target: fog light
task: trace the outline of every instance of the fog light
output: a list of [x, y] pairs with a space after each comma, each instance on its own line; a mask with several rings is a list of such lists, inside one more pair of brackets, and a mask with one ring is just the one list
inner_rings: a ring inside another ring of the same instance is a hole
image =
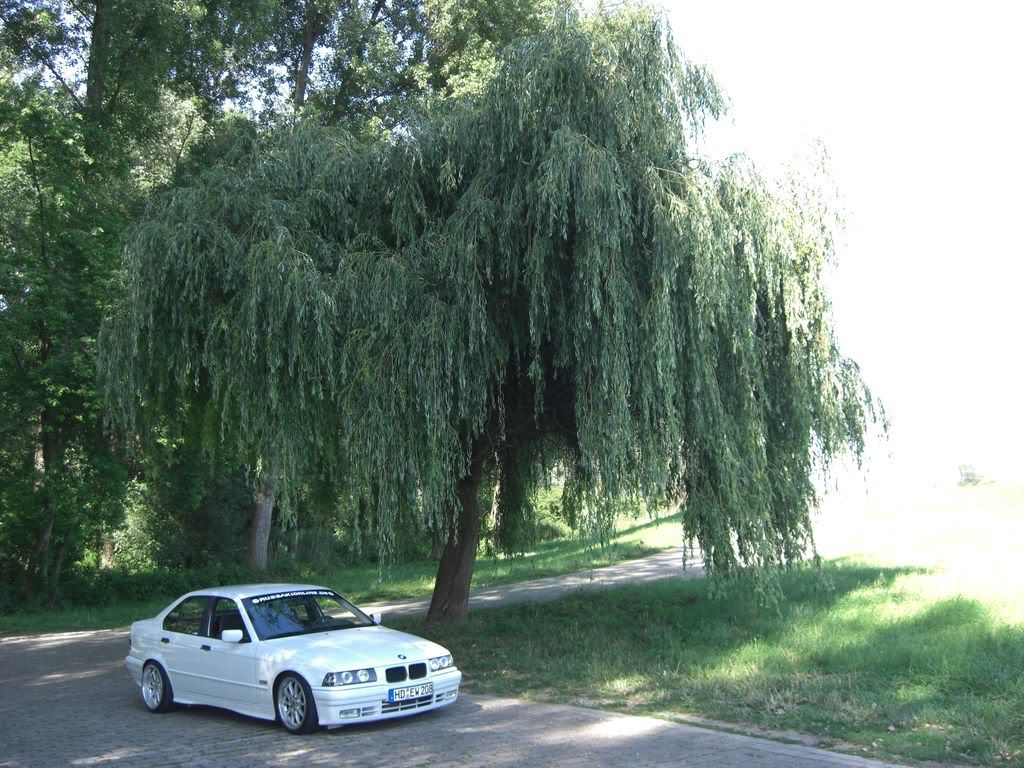
[[354, 708], [352, 709], [345, 709], [339, 711], [339, 717], [342, 719], [347, 719], [358, 718], [361, 712], [360, 708]]

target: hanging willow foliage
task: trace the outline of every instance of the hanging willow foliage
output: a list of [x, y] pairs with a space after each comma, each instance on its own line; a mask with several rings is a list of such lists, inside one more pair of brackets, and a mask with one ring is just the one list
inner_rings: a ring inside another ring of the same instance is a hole
[[716, 168], [689, 168], [704, 120], [719, 117], [724, 102], [709, 74], [680, 58], [659, 15], [636, 7], [586, 16], [563, 10], [545, 31], [506, 50], [495, 78], [483, 89], [377, 143], [358, 142], [339, 131], [303, 125], [249, 140], [191, 185], [156, 200], [126, 246], [126, 300], [103, 334], [103, 375], [114, 412], [123, 423], [142, 428], [146, 412], [165, 412], [183, 399], [203, 398], [217, 415], [216, 434], [248, 456], [269, 457], [293, 480], [315, 463], [332, 466], [340, 482], [366, 498], [386, 544], [401, 510], [413, 509], [444, 530], [457, 506], [456, 487], [481, 461], [500, 465], [499, 505], [523, 505], [543, 475], [541, 462], [559, 461], [568, 475], [567, 495], [597, 523], [607, 522], [622, 499], [685, 498], [684, 526], [716, 574], [794, 561], [811, 541], [812, 476], [843, 450], [859, 453], [875, 409], [855, 364], [837, 350], [822, 273], [833, 256], [833, 222], [822, 199], [798, 184], [777, 189], [739, 159]]

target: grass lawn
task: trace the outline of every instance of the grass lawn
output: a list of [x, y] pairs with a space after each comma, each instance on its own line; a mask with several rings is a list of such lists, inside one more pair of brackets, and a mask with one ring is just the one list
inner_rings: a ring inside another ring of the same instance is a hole
[[983, 487], [936, 492], [912, 503], [847, 506], [840, 519], [821, 521], [822, 546], [834, 551], [844, 542], [856, 554], [829, 560], [820, 575], [812, 570], [792, 571], [781, 578], [785, 599], [776, 610], [759, 610], [741, 595], [712, 600], [702, 582], [661, 583], [572, 596], [559, 602], [479, 611], [462, 624], [438, 627], [408, 626], [449, 646], [465, 672], [468, 690], [593, 706], [672, 719], [694, 714], [721, 721], [814, 733], [843, 748], [878, 757], [1024, 766], [1024, 572], [1019, 563], [1024, 535], [1024, 488]]
[[[520, 557], [478, 558], [474, 571], [473, 587], [483, 587], [511, 583], [598, 567], [636, 558], [679, 545], [682, 537], [679, 515], [652, 520], [622, 520], [617, 533], [605, 547], [596, 547], [575, 539], [547, 542]], [[360, 604], [431, 595], [437, 563], [428, 560], [394, 565], [383, 574], [372, 564], [323, 571], [307, 570], [296, 573], [273, 573], [262, 580], [308, 581], [329, 586]], [[29, 633], [122, 627], [135, 620], [155, 615], [178, 595], [162, 594], [141, 602], [118, 602], [107, 605], [71, 607], [0, 616], [0, 633]]]

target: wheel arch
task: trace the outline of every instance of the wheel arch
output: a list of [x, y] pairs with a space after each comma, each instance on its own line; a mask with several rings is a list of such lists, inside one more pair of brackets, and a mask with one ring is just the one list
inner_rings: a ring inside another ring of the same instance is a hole
[[285, 675], [293, 675], [303, 680], [312, 691], [313, 687], [307, 675], [297, 669], [291, 668], [286, 668], [277, 673], [275, 677], [271, 688], [275, 710], [276, 712], [276, 699], [278, 688]]
[[153, 663], [158, 665], [167, 676], [169, 680], [171, 676], [170, 671], [163, 657], [159, 654], [148, 654], [143, 656], [142, 666], [143, 670], [147, 664]]
[[[320, 727], [319, 710], [315, 697], [306, 675], [294, 669], [284, 669], [276, 675], [273, 682], [272, 693], [274, 720], [279, 723], [290, 733], [294, 735], [304, 735], [312, 733]], [[298, 726], [293, 727], [286, 723], [282, 714], [278, 699], [282, 682], [286, 676], [294, 677], [299, 684], [304, 690], [304, 696], [307, 698], [303, 720]]]

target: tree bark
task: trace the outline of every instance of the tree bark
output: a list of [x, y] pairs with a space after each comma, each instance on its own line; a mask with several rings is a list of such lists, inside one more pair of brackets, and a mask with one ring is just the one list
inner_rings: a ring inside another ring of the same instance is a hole
[[468, 474], [456, 482], [456, 496], [459, 503], [459, 512], [453, 535], [449, 536], [442, 555], [427, 619], [431, 622], [465, 617], [468, 611], [468, 600], [479, 540], [481, 517], [479, 495], [483, 466], [485, 437], [479, 437], [474, 444]]
[[255, 505], [251, 523], [247, 555], [247, 565], [257, 571], [262, 572], [266, 570], [268, 549], [272, 520], [272, 514], [275, 497], [275, 487], [272, 472], [265, 464], [260, 478], [255, 500]]
[[109, 9], [107, 0], [96, 0], [91, 29], [91, 37], [88, 56], [85, 106], [91, 120], [96, 120], [102, 111], [105, 88], [106, 71], [110, 34], [107, 16]]
[[101, 541], [101, 549], [100, 566], [103, 568], [112, 568], [115, 563], [115, 543], [110, 533], [105, 532], [102, 536]]
[[48, 608], [54, 608], [58, 602], [60, 577], [65, 550], [65, 546], [63, 540], [56, 546], [56, 559], [53, 572], [50, 578], [47, 605]]
[[39, 434], [34, 456], [34, 468], [36, 475], [36, 490], [39, 495], [41, 517], [44, 521], [32, 552], [25, 565], [23, 590], [26, 601], [31, 600], [37, 578], [43, 581], [47, 579], [49, 570], [50, 544], [56, 520], [57, 506], [52, 497], [53, 477], [59, 458], [59, 446], [50, 423], [50, 411], [45, 407], [39, 418]]
[[55, 507], [49, 503], [48, 495], [44, 492], [42, 507], [42, 511], [45, 516], [45, 522], [32, 553], [25, 565], [23, 592], [26, 601], [31, 601], [37, 577], [44, 580], [47, 578], [49, 555], [49, 546], [55, 522], [56, 514]]
[[314, 0], [308, 0], [303, 30], [302, 49], [300, 55], [300, 61], [296, 69], [293, 99], [295, 111], [298, 112], [304, 105], [314, 47], [323, 29], [324, 19]]
[[430, 555], [430, 560], [437, 562], [441, 560], [445, 547], [445, 543], [442, 537], [441, 531], [434, 529], [432, 532], [432, 545]]

